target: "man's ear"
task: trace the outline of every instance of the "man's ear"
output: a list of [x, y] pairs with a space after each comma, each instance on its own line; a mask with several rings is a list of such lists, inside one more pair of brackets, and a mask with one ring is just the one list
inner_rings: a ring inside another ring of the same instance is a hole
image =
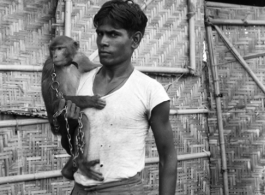
[[142, 33], [139, 31], [138, 31], [134, 33], [131, 38], [132, 38], [132, 48], [135, 49], [138, 47], [141, 41], [142, 37]]

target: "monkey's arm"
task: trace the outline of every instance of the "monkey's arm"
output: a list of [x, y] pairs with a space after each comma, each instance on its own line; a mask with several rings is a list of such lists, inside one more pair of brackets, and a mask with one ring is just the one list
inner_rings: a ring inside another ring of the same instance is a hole
[[96, 96], [65, 96], [63, 97], [67, 100], [71, 100], [74, 104], [75, 102], [76, 106], [80, 107], [80, 109], [89, 108], [93, 107], [99, 109], [103, 109], [105, 107], [106, 103], [104, 100], [100, 99], [100, 96], [94, 95]]

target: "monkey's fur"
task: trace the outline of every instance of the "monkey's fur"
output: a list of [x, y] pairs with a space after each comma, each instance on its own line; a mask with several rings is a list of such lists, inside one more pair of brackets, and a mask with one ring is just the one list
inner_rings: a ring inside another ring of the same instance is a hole
[[[54, 110], [58, 105], [59, 100], [56, 96], [56, 92], [52, 87], [53, 82], [52, 79], [52, 75], [55, 70], [56, 76], [56, 81], [60, 84], [53, 87], [58, 87], [59, 92], [63, 93], [63, 99], [70, 100], [74, 103], [81, 109], [90, 107], [94, 107], [98, 109], [104, 108], [105, 102], [101, 100], [99, 96], [76, 96], [81, 74], [89, 71], [99, 66], [99, 65], [92, 63], [87, 56], [77, 50], [80, 48], [78, 43], [72, 39], [66, 36], [59, 36], [54, 38], [49, 46], [50, 56], [45, 63], [42, 71], [41, 90], [47, 113], [49, 122], [50, 123], [53, 134], [58, 134], [62, 136], [62, 145], [69, 154], [70, 152], [68, 142], [65, 122], [62, 116], [58, 117], [60, 128], [56, 130], [53, 121], [53, 115], [58, 110]], [[63, 176], [69, 179], [73, 179], [73, 176], [75, 169], [73, 169], [72, 156], [64, 167], [63, 166], [62, 172]], [[87, 117], [83, 113], [82, 121], [83, 125], [83, 129], [88, 129], [89, 122]], [[76, 145], [73, 140], [76, 135], [76, 130], [71, 128], [70, 132], [72, 139], [72, 145]], [[89, 142], [89, 132], [85, 131], [85, 143]], [[69, 123], [71, 122], [69, 119]]]

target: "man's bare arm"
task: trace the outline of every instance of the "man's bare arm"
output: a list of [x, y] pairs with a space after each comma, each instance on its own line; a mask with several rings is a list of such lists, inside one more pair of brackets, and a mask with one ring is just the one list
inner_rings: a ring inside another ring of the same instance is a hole
[[151, 114], [150, 123], [155, 139], [159, 155], [159, 195], [174, 195], [175, 193], [177, 173], [177, 154], [175, 150], [172, 131], [169, 119], [169, 108], [170, 110], [169, 100], [158, 105], [153, 109]]

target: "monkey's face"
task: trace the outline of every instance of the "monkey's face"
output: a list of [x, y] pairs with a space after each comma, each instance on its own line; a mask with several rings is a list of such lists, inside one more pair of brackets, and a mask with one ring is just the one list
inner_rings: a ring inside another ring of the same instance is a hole
[[59, 36], [55, 38], [54, 38], [49, 47], [50, 54], [50, 58], [51, 58], [55, 66], [63, 66], [70, 65], [74, 56], [75, 56], [79, 47], [79, 43], [75, 41], [71, 38], [66, 36]]
[[53, 62], [55, 66], [63, 66], [67, 65], [72, 61], [71, 56], [69, 52], [67, 47], [57, 46], [53, 47], [51, 47], [50, 50], [50, 54]]

